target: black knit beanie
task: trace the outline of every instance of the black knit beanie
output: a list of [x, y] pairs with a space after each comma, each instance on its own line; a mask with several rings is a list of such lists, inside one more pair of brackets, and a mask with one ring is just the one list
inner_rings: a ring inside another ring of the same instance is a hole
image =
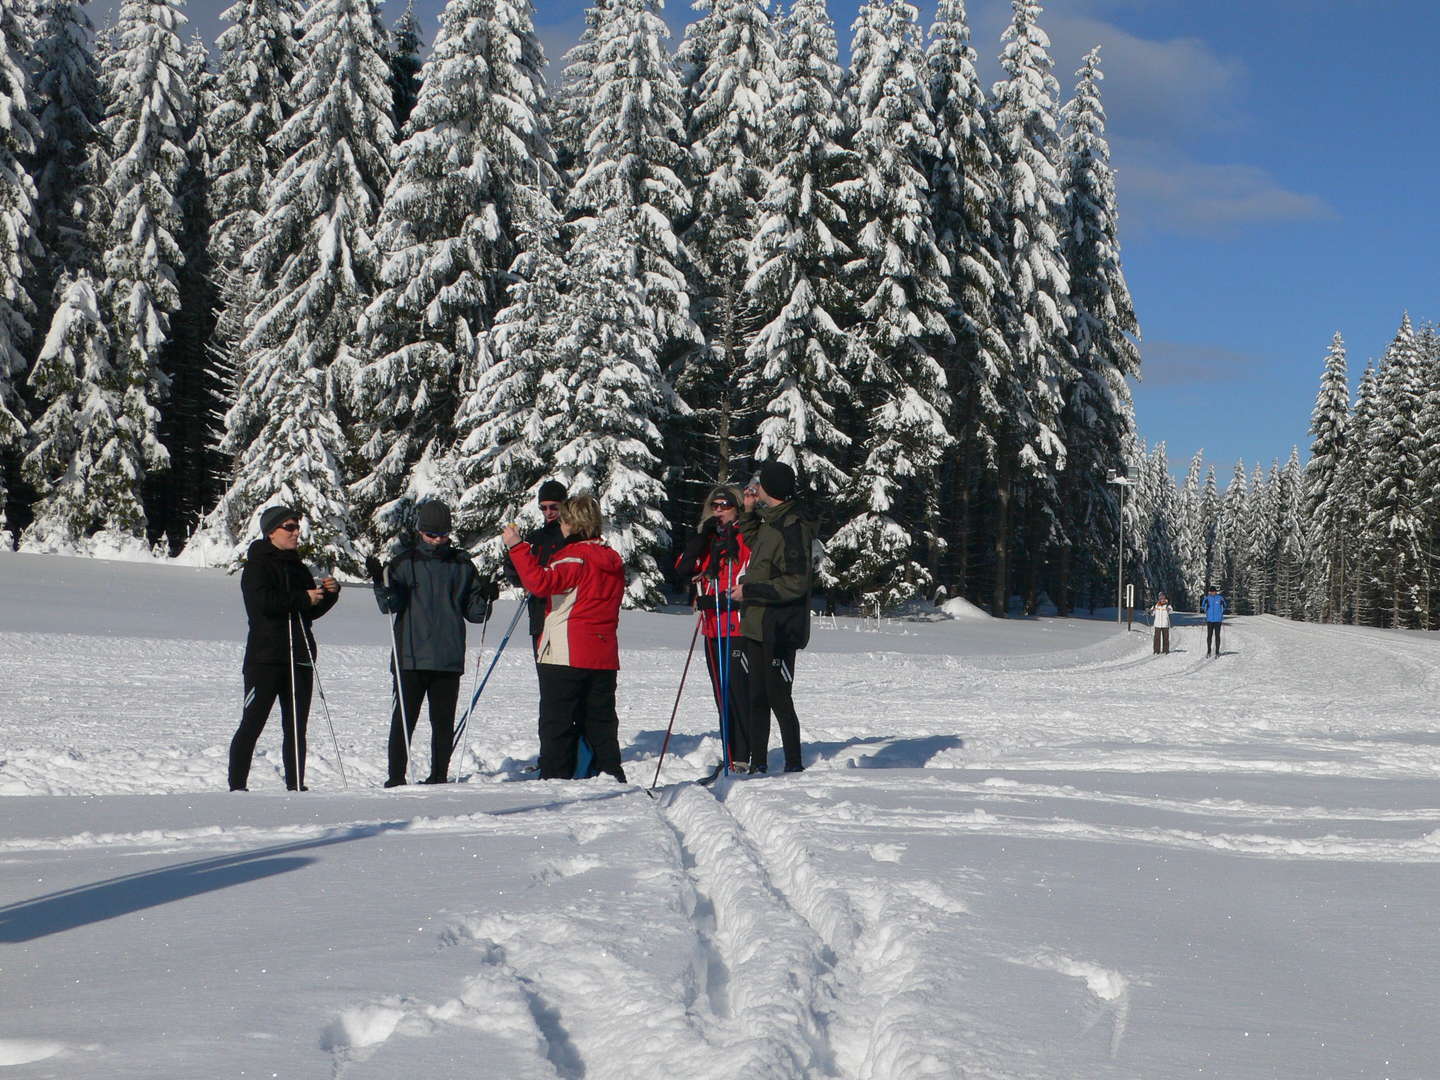
[[782, 502], [794, 497], [796, 486], [796, 479], [794, 471], [789, 465], [777, 460], [763, 462], [759, 470], [759, 478], [761, 486], [768, 495]]
[[299, 511], [288, 506], [281, 505], [270, 507], [263, 511], [260, 520], [260, 527], [262, 536], [267, 537], [276, 529], [287, 520], [293, 519], [298, 522], [302, 516]]
[[421, 532], [433, 535], [448, 535], [451, 531], [451, 512], [446, 504], [437, 500], [431, 500], [420, 504], [417, 513], [417, 529]]
[[546, 501], [561, 502], [567, 498], [567, 488], [557, 480], [548, 480], [541, 485], [538, 492], [538, 501]]

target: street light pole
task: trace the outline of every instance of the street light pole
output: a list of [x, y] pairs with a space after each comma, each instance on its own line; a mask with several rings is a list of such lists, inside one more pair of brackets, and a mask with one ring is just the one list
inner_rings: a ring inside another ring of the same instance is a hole
[[1117, 624], [1124, 621], [1123, 591], [1124, 587], [1123, 576], [1124, 522], [1124, 493], [1126, 488], [1134, 483], [1128, 476], [1118, 474], [1112, 469], [1106, 482], [1119, 486], [1119, 529], [1117, 535], [1118, 562], [1117, 577]]

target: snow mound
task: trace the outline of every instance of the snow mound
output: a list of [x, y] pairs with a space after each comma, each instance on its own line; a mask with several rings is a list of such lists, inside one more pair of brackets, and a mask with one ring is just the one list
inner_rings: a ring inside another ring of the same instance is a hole
[[992, 617], [988, 613], [962, 597], [956, 597], [947, 601], [940, 606], [940, 610], [947, 616], [957, 619], [982, 620], [988, 620]]

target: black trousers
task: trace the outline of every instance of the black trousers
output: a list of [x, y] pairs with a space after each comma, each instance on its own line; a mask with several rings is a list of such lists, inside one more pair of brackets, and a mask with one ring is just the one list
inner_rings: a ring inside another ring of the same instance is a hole
[[1154, 642], [1154, 653], [1158, 654], [1163, 652], [1168, 654], [1170, 650], [1170, 631], [1169, 627], [1156, 627], [1153, 632]]
[[394, 671], [392, 664], [392, 714], [388, 750], [389, 779], [403, 781], [406, 776], [407, 750], [417, 724], [422, 701], [428, 700], [431, 731], [431, 765], [429, 777], [433, 780], [442, 780], [447, 777], [454, 739], [454, 722], [461, 677], [459, 673], [403, 669], [400, 673], [398, 693], [395, 686]]
[[[743, 637], [736, 635], [724, 640], [708, 637], [704, 638], [707, 664], [718, 714], [728, 727], [730, 761], [748, 765], [749, 759], [750, 668]], [[720, 659], [728, 643], [729, 665], [726, 673], [728, 685], [728, 717], [722, 707]]]
[[541, 663], [538, 667], [540, 687], [540, 775], [542, 779], [571, 779], [575, 775], [579, 739], [583, 734], [593, 753], [593, 768], [625, 782], [618, 743], [618, 718], [615, 706], [617, 672]]
[[797, 651], [794, 646], [782, 645], [770, 640], [758, 641], [747, 638], [744, 645], [750, 668], [750, 712], [748, 730], [751, 768], [763, 770], [767, 767], [771, 712], [780, 730], [786, 769], [798, 769], [802, 766], [800, 728], [792, 697], [794, 665]]
[[1214, 653], [1218, 655], [1220, 651], [1221, 628], [1224, 624], [1220, 622], [1206, 622], [1207, 638], [1207, 655], [1211, 650], [1211, 644], [1213, 640]]
[[307, 664], [297, 664], [293, 668], [295, 678], [292, 695], [291, 676], [293, 666], [285, 664], [251, 664], [243, 668], [244, 701], [240, 725], [232, 739], [229, 754], [229, 787], [233, 790], [246, 787], [256, 745], [277, 699], [281, 707], [283, 764], [286, 788], [294, 791], [303, 784], [306, 753], [306, 734], [313, 682], [313, 669]]

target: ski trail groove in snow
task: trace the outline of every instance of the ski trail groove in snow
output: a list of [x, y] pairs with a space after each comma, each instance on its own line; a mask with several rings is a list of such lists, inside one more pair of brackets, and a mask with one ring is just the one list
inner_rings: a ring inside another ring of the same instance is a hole
[[774, 887], [734, 818], [705, 790], [690, 784], [667, 794], [655, 808], [677, 837], [684, 867], [698, 897], [692, 916], [707, 959], [707, 983], [724, 986], [712, 1039], [721, 1046], [735, 1076], [763, 1076], [781, 1080], [836, 1076], [829, 1034], [833, 994], [833, 955], [811, 926], [786, 901], [782, 892]]

